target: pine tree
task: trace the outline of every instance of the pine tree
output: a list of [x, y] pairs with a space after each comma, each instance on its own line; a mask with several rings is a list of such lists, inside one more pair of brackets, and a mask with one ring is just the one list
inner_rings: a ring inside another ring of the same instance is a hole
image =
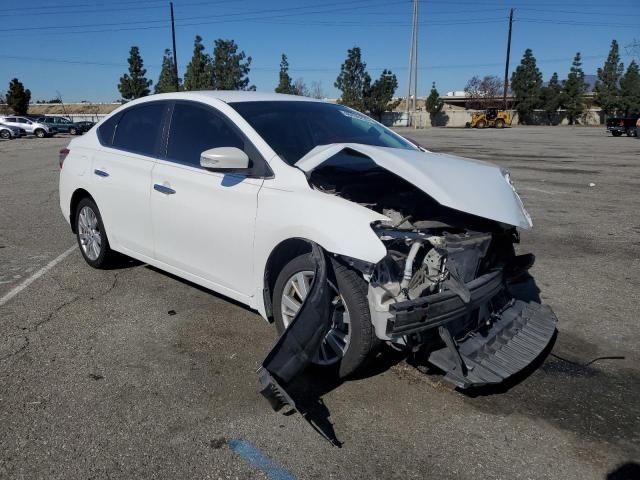
[[622, 101], [622, 107], [625, 111], [625, 115], [636, 114], [640, 113], [640, 76], [639, 67], [635, 60], [630, 63], [630, 64], [620, 82]]
[[154, 93], [162, 93], [175, 92], [180, 90], [180, 79], [176, 77], [176, 72], [174, 60], [171, 50], [165, 48], [160, 75], [157, 84], [156, 82]]
[[249, 86], [250, 81], [248, 75], [250, 71], [251, 57], [246, 57], [244, 51], [238, 52], [238, 45], [232, 40], [227, 40], [219, 39], [215, 41], [212, 68], [212, 80], [213, 88], [217, 90], [256, 90], [255, 86]]
[[584, 73], [582, 69], [582, 65], [580, 52], [578, 52], [574, 58], [570, 72], [566, 81], [564, 81], [561, 102], [567, 113], [567, 116], [571, 125], [575, 124], [584, 111], [585, 107], [583, 97], [586, 90], [586, 85], [584, 79]]
[[295, 94], [294, 88], [292, 83], [292, 79], [288, 73], [289, 67], [287, 56], [283, 53], [281, 57], [280, 69], [279, 76], [279, 83], [275, 89], [275, 93], [290, 94]]
[[143, 61], [140, 55], [138, 46], [131, 46], [130, 55], [128, 60], [129, 66], [129, 73], [122, 76], [119, 83], [118, 88], [123, 99], [128, 100], [139, 98], [149, 95], [150, 91], [149, 87], [154, 83], [145, 77], [147, 71], [143, 67]]
[[425, 107], [427, 111], [430, 115], [431, 124], [434, 125], [435, 124], [437, 115], [441, 112], [444, 106], [444, 102], [440, 96], [436, 86], [435, 82], [433, 82], [429, 95], [427, 98]]
[[397, 77], [389, 70], [385, 69], [381, 74], [379, 79], [377, 79], [365, 93], [364, 100], [365, 109], [369, 111], [371, 115], [380, 120], [384, 112], [393, 110], [398, 105], [401, 100], [394, 101], [393, 97], [398, 86]]
[[198, 90], [205, 90], [213, 88], [211, 73], [211, 58], [208, 54], [204, 53], [205, 48], [202, 42], [202, 38], [197, 34], [194, 40], [194, 48], [192, 58], [186, 69], [184, 80], [184, 89], [189, 91]]
[[27, 115], [29, 104], [31, 97], [31, 93], [29, 89], [25, 89], [23, 84], [16, 78], [10, 81], [8, 92], [6, 92], [6, 102], [16, 115]]
[[552, 124], [555, 116], [560, 106], [562, 87], [559, 82], [558, 75], [555, 71], [548, 83], [542, 90], [542, 107], [546, 115], [548, 124]]
[[619, 47], [617, 41], [613, 40], [611, 44], [610, 51], [603, 67], [598, 69], [597, 73], [598, 79], [594, 88], [596, 100], [606, 115], [612, 115], [622, 107], [619, 82], [624, 70], [624, 65], [620, 60]]
[[534, 110], [540, 107], [543, 81], [542, 80], [542, 75], [536, 64], [536, 60], [531, 49], [526, 49], [522, 58], [521, 62], [512, 75], [511, 80], [511, 89], [513, 92], [520, 123], [526, 123], [531, 120]]
[[336, 88], [342, 91], [342, 95], [338, 101], [339, 103], [363, 112], [366, 111], [365, 97], [371, 87], [371, 79], [369, 75], [366, 71], [366, 64], [362, 61], [360, 47], [355, 47], [348, 50], [347, 57], [341, 67], [341, 71], [334, 84]]

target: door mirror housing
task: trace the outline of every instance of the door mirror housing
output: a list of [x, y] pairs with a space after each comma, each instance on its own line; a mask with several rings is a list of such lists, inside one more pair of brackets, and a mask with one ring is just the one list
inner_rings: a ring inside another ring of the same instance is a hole
[[200, 166], [206, 169], [218, 171], [230, 171], [245, 170], [249, 168], [249, 158], [245, 152], [235, 147], [220, 147], [207, 150], [201, 153], [200, 158]]

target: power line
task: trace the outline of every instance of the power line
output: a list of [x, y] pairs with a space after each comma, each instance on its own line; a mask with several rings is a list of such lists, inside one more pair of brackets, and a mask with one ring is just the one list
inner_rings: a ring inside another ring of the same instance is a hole
[[[316, 4], [294, 7], [274, 9], [267, 9], [252, 11], [228, 13], [209, 15], [201, 15], [181, 18], [184, 21], [235, 17], [247, 15], [270, 14], [277, 12], [285, 12], [285, 16], [305, 15], [323, 13], [332, 13], [369, 7], [373, 5], [384, 5], [404, 3], [407, 0], [402, 0], [391, 2], [384, 2], [371, 3], [366, 0], [353, 0], [346, 2], [340, 2]], [[159, 19], [155, 20], [142, 20], [125, 22], [65, 25], [46, 26], [46, 25], [0, 29], [0, 32], [27, 31], [60, 30], [65, 30], [73, 28], [85, 28], [155, 23], [165, 22], [167, 19]], [[361, 5], [333, 9], [307, 12], [303, 10], [311, 8], [325, 8], [329, 6], [341, 6], [339, 5], [358, 4]]]
[[539, 24], [548, 24], [568, 26], [578, 26], [601, 27], [633, 28], [635, 29], [639, 28], [637, 24], [623, 24], [613, 23], [591, 22], [587, 22], [556, 20], [537, 19], [527, 18], [519, 18], [518, 22], [530, 23]]
[[[72, 14], [74, 15], [83, 14], [116, 12], [121, 13], [136, 10], [162, 10], [166, 9], [166, 1], [162, 0], [162, 5], [140, 5], [141, 2], [133, 2], [135, 6], [115, 8], [102, 8], [90, 10], [79, 10], [76, 8], [67, 11], [58, 9], [55, 10], [55, 16]], [[186, 7], [205, 5], [209, 6], [233, 3], [237, 3], [237, 0], [221, 0], [217, 1], [203, 1], [180, 3], [179, 6]], [[24, 16], [24, 12], [21, 8], [20, 11], [11, 13], [3, 13], [9, 10], [0, 11], [0, 17], [20, 16]], [[44, 12], [39, 9], [35, 12], [29, 13], [29, 17], [36, 16], [51, 16], [53, 12], [46, 11]]]
[[[29, 62], [40, 62], [66, 64], [86, 66], [98, 66], [118, 68], [128, 68], [127, 62], [99, 62], [75, 59], [61, 59], [38, 57], [4, 55], [0, 55], [0, 59], [15, 60]], [[469, 64], [430, 64], [424, 65], [418, 68], [420, 70], [445, 69], [474, 68], [483, 68], [504, 66], [504, 62], [497, 62], [495, 63]], [[324, 72], [339, 71], [339, 66], [333, 67], [306, 67], [293, 67], [289, 69], [295, 72]], [[401, 65], [380, 67], [367, 65], [367, 69], [371, 71], [380, 71], [385, 69], [389, 69], [393, 71], [404, 71], [408, 70], [408, 65], [400, 66]], [[570, 63], [574, 57], [569, 57], [546, 59], [537, 59], [537, 64], [566, 62]], [[275, 66], [273, 67], [259, 66], [251, 65], [251, 71], [271, 71], [275, 72], [279, 71], [279, 67]], [[605, 59], [609, 52], [595, 55], [582, 56], [582, 60], [601, 59]], [[161, 68], [161, 64], [149, 64], [145, 62], [145, 67], [150, 68]]]
[[[53, 5], [50, 4], [39, 6], [29, 5], [21, 7], [3, 9], [3, 12], [12, 11], [18, 11], [23, 12], [32, 10], [36, 10], [40, 11], [44, 9], [51, 10], [56, 10], [60, 8], [71, 8], [94, 7], [99, 6], [95, 3], [67, 4], [61, 4], [57, 2]], [[110, 5], [116, 5], [123, 4], [121, 5], [160, 3], [166, 3], [166, 0], [132, 0], [134, 1], [109, 2]]]

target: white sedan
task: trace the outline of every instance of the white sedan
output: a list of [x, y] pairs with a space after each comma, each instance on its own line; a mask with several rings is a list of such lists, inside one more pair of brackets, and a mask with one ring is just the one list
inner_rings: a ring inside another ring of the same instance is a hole
[[319, 246], [330, 261], [328, 280], [332, 300], [326, 336], [313, 355], [315, 364], [335, 365], [343, 377], [355, 371], [382, 342], [401, 348], [426, 348], [429, 361], [443, 370], [448, 380], [461, 387], [500, 382], [533, 361], [554, 336], [556, 320], [551, 310], [533, 299], [517, 297], [512, 286], [526, 276], [534, 256], [515, 256], [513, 244], [519, 240], [517, 229], [529, 229], [532, 223], [506, 171], [492, 164], [429, 152], [362, 114], [340, 105], [294, 96], [248, 92], [199, 91], [154, 95], [125, 104], [60, 152], [60, 204], [89, 266], [106, 267], [117, 251], [253, 307], [282, 332], [294, 320], [312, 286], [315, 268], [311, 245]]

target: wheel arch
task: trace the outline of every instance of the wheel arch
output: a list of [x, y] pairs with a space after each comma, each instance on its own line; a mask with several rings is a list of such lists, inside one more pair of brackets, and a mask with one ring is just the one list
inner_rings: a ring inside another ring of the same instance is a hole
[[272, 303], [272, 297], [274, 288], [278, 275], [289, 261], [298, 256], [305, 253], [310, 253], [314, 242], [308, 239], [299, 237], [294, 237], [282, 241], [274, 247], [268, 257], [265, 267], [263, 277], [263, 291], [262, 291], [264, 307], [267, 319], [270, 323], [274, 322]]
[[76, 210], [78, 205], [83, 198], [89, 198], [95, 202], [95, 200], [88, 191], [82, 188], [77, 188], [73, 193], [70, 202], [70, 214], [69, 212], [71, 229], [74, 234], [77, 233], [74, 219]]

